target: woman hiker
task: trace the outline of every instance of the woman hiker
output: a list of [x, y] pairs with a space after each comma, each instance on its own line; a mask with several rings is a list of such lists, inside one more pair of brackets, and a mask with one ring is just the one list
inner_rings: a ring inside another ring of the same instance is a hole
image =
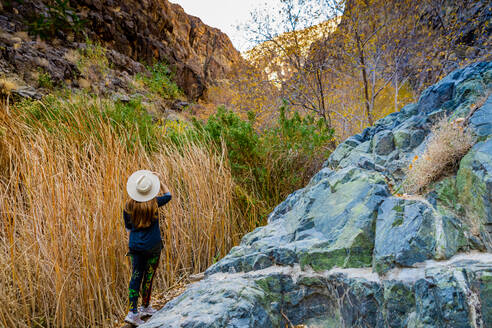
[[[127, 202], [123, 211], [123, 216], [126, 229], [130, 233], [129, 238], [129, 254], [132, 264], [132, 274], [129, 286], [129, 312], [124, 321], [137, 326], [144, 323], [141, 318], [146, 316], [150, 316], [156, 312], [150, 305], [150, 300], [152, 287], [152, 283], [159, 260], [162, 247], [158, 216], [158, 208], [168, 203], [171, 199], [171, 195], [168, 188], [165, 184], [161, 184], [157, 175], [151, 171], [145, 170], [141, 170], [134, 173], [128, 178], [127, 185], [127, 192], [130, 198]], [[142, 306], [137, 308], [138, 299], [140, 290], [142, 297]], [[164, 194], [161, 196], [157, 196], [161, 188]]]

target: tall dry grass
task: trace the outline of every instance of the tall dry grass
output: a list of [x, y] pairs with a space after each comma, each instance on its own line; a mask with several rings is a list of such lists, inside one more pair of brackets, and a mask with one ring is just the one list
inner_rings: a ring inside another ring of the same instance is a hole
[[[114, 320], [120, 320], [127, 309], [127, 286], [130, 274], [130, 263], [127, 256], [127, 236], [121, 215], [123, 205], [127, 198], [125, 188], [127, 177], [135, 170], [144, 168], [160, 172], [173, 194], [173, 200], [162, 210], [161, 227], [165, 246], [155, 283], [155, 290], [162, 290], [172, 285], [185, 275], [202, 271], [216, 258], [224, 255], [250, 227], [247, 222], [242, 222], [238, 209], [234, 205], [234, 183], [224, 154], [217, 154], [198, 144], [191, 143], [181, 147], [163, 146], [150, 155], [139, 143], [131, 150], [105, 117], [88, 117], [82, 108], [71, 111], [70, 117], [54, 129], [41, 124], [27, 123], [21, 109], [7, 111], [4, 104], [0, 109], [0, 301], [0, 327], [87, 327], [114, 326]], [[89, 132], [86, 120], [91, 120]]]
[[406, 171], [406, 178], [403, 185], [406, 192], [414, 194], [424, 192], [428, 186], [442, 177], [456, 172], [460, 161], [472, 147], [474, 140], [472, 132], [463, 126], [464, 120], [462, 119], [451, 121], [445, 117], [435, 123], [431, 130], [431, 137], [423, 154], [421, 157], [416, 156]]

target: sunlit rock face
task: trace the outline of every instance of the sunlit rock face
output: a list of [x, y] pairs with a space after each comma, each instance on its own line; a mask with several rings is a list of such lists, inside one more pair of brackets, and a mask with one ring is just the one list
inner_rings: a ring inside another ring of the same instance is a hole
[[224, 77], [233, 64], [237, 64], [241, 59], [239, 52], [234, 48], [229, 38], [219, 30], [205, 25], [199, 18], [186, 14], [180, 6], [164, 0], [143, 1], [139, 0], [123, 1], [106, 0], [106, 1], [83, 0], [77, 2], [82, 6], [89, 9], [90, 27], [89, 31], [93, 31], [92, 36], [110, 44], [112, 48], [130, 57], [151, 63], [155, 60], [165, 61], [175, 69], [177, 83], [190, 97], [196, 99], [204, 96], [208, 85], [213, 81]]
[[[225, 77], [233, 65], [240, 64], [242, 60], [240, 54], [233, 46], [229, 38], [218, 29], [207, 26], [197, 17], [187, 15], [181, 7], [166, 0], [143, 1], [139, 0], [80, 0], [69, 2], [84, 22], [82, 26], [83, 32], [90, 40], [99, 42], [105, 47], [115, 52], [109, 54], [111, 63], [118, 69], [132, 74], [143, 71], [142, 63], [152, 64], [156, 61], [165, 62], [174, 70], [177, 83], [191, 99], [205, 98], [208, 87], [212, 82]], [[5, 73], [15, 72], [22, 77], [29, 74], [31, 70], [42, 68], [49, 73], [55, 81], [73, 80], [77, 74], [77, 68], [67, 60], [65, 55], [68, 49], [78, 48], [85, 40], [81, 33], [77, 35], [57, 31], [56, 35], [45, 43], [39, 43], [33, 40], [22, 40], [16, 33], [29, 31], [27, 23], [48, 12], [47, 4], [53, 2], [46, 0], [16, 1], [15, 8], [5, 5], [0, 7], [0, 45], [3, 49], [0, 53], [0, 72]]]
[[[457, 173], [437, 182], [424, 197], [399, 197], [391, 194], [388, 181], [402, 182], [404, 170], [416, 155], [421, 155], [430, 137], [430, 129], [434, 122], [445, 115], [452, 119], [467, 116], [475, 103], [492, 89], [492, 63], [484, 61], [453, 72], [437, 84], [424, 91], [417, 104], [408, 105], [399, 112], [382, 119], [359, 134], [349, 138], [334, 151], [321, 170], [306, 187], [293, 193], [270, 214], [268, 224], [246, 235], [239, 246], [233, 248], [228, 255], [206, 271], [205, 279], [190, 286], [186, 292], [169, 303], [142, 327], [285, 327], [286, 324], [322, 327], [488, 327], [492, 324], [492, 209], [492, 95], [471, 114], [469, 125], [479, 140], [462, 160]], [[477, 219], [473, 228], [464, 216], [471, 214]]]

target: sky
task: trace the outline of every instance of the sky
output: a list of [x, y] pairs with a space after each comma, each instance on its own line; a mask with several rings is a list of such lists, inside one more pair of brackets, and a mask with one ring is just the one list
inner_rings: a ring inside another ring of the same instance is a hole
[[[210, 26], [218, 28], [228, 35], [236, 49], [243, 51], [251, 47], [251, 45], [243, 36], [242, 31], [237, 31], [236, 26], [247, 21], [250, 16], [250, 12], [254, 9], [259, 7], [267, 2], [264, 0], [170, 0], [170, 2], [180, 4], [187, 14], [199, 17], [204, 23]], [[268, 4], [270, 8], [274, 8], [281, 1], [277, 0], [268, 0]]]

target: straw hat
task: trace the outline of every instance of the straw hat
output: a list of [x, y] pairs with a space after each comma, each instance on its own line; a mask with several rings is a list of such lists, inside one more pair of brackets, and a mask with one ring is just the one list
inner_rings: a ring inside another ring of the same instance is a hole
[[150, 171], [146, 170], [140, 170], [135, 172], [128, 178], [127, 185], [127, 192], [131, 198], [139, 202], [143, 202], [148, 201], [156, 197], [159, 192], [160, 188], [160, 182], [158, 177]]

